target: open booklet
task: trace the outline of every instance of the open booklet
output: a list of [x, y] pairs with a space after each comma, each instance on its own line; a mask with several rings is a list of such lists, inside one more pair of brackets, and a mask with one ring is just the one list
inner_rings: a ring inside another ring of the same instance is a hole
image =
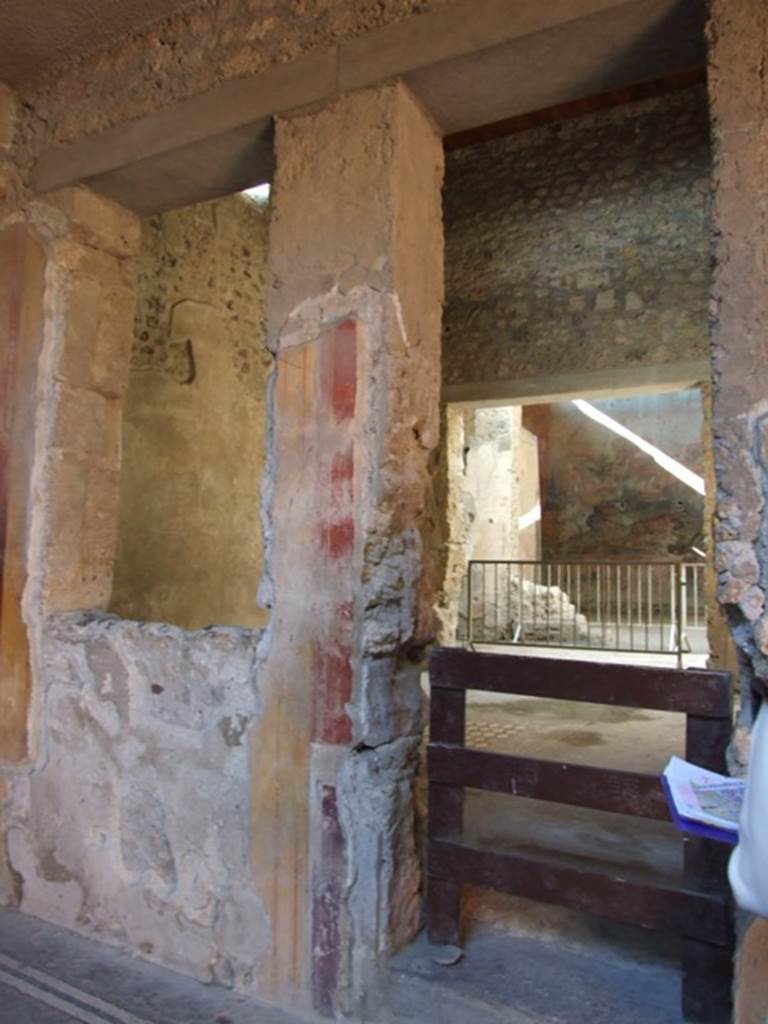
[[680, 830], [734, 845], [738, 842], [738, 831], [739, 819], [744, 793], [744, 782], [703, 769], [677, 757], [673, 756], [664, 770], [661, 780], [673, 820]]

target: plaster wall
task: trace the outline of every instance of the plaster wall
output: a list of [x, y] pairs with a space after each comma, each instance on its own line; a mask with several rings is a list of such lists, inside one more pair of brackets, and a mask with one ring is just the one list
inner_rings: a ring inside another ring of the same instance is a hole
[[35, 756], [4, 778], [8, 897], [40, 916], [103, 936], [204, 978], [234, 983], [266, 998], [327, 1012], [360, 1013], [378, 964], [416, 931], [419, 918], [419, 863], [414, 837], [412, 788], [422, 722], [419, 659], [432, 630], [430, 480], [437, 441], [442, 263], [440, 196], [443, 157], [439, 133], [405, 88], [392, 85], [277, 124], [277, 199], [272, 229], [269, 341], [280, 362], [271, 392], [265, 531], [270, 554], [262, 594], [272, 613], [267, 634], [217, 628], [195, 632], [100, 615], [110, 602], [117, 528], [123, 404], [131, 360], [137, 221], [82, 188], [29, 206], [12, 167], [9, 221], [39, 229], [51, 251], [38, 413], [43, 430], [35, 458], [33, 584]]
[[3, 439], [11, 456], [4, 466], [3, 655], [1, 683], [4, 727], [0, 757], [0, 899], [17, 900], [25, 880], [8, 860], [5, 832], [16, 801], [16, 782], [35, 770], [45, 758], [46, 699], [42, 654], [46, 617], [53, 612], [81, 607], [104, 608], [110, 594], [115, 545], [121, 409], [130, 352], [134, 264], [139, 229], [133, 216], [79, 188], [50, 195], [43, 201], [24, 202], [16, 167], [10, 156], [16, 117], [13, 93], [0, 89], [0, 236], [7, 258], [0, 263], [3, 327]]
[[263, 825], [254, 836], [254, 869], [272, 926], [272, 947], [262, 966], [263, 989], [280, 999], [328, 1013], [360, 1012], [372, 993], [372, 972], [419, 924], [419, 869], [414, 837], [412, 790], [421, 723], [418, 657], [432, 630], [428, 500], [431, 457], [438, 441], [439, 357], [442, 286], [442, 140], [405, 87], [392, 85], [343, 97], [331, 106], [277, 121], [277, 169], [270, 243], [271, 286], [267, 298], [268, 339], [278, 358], [267, 485], [267, 571], [264, 594], [272, 609], [261, 683], [264, 713], [254, 737], [254, 778], [268, 780], [254, 792], [254, 815]]
[[507, 407], [499, 409], [479, 409], [468, 415], [463, 451], [465, 468], [462, 484], [466, 504], [468, 524], [467, 558], [510, 559], [518, 556], [518, 523], [520, 512], [520, 432], [522, 411], [520, 407]]
[[[704, 498], [654, 462], [652, 458], [630, 442], [585, 416], [571, 402], [523, 408], [523, 423], [538, 436], [540, 447], [543, 558], [566, 558], [634, 560], [666, 560], [675, 557], [696, 561], [691, 545], [706, 549], [708, 529], [704, 519]], [[595, 407], [701, 476], [704, 472], [703, 408], [699, 390], [594, 401]]]
[[[12, 533], [24, 579], [20, 605], [6, 604], [25, 625], [31, 673], [14, 744], [22, 740], [23, 758], [6, 747], [0, 769], [0, 899], [71, 928], [88, 931], [208, 980], [247, 987], [254, 984], [253, 966], [269, 937], [269, 924], [250, 878], [248, 811], [251, 783], [246, 732], [260, 711], [255, 678], [259, 632], [218, 627], [191, 634], [171, 626], [132, 622], [103, 614], [110, 599], [117, 532], [123, 401], [129, 378], [139, 225], [134, 216], [80, 188], [27, 203], [13, 186], [4, 193], [0, 217], [0, 239], [21, 237], [44, 252], [44, 286], [25, 289], [24, 299], [43, 320], [40, 352], [19, 349], [21, 375], [11, 379], [3, 363], [3, 388], [13, 386], [17, 409], [33, 404], [33, 430], [25, 429], [30, 464], [27, 487], [20, 490]], [[1, 263], [2, 294], [15, 264]], [[0, 685], [5, 698], [13, 681], [4, 667]], [[5, 166], [11, 186], [16, 169]]]
[[[709, 91], [713, 123], [715, 202], [714, 206], [715, 252], [711, 331], [713, 452], [717, 492], [715, 514], [716, 565], [718, 572], [718, 594], [739, 652], [742, 701], [735, 748], [744, 752], [751, 720], [753, 687], [764, 692], [768, 674], [768, 619], [764, 599], [768, 586], [768, 557], [766, 553], [766, 486], [768, 479], [766, 396], [768, 389], [766, 342], [768, 335], [768, 206], [765, 201], [768, 178], [768, 107], [764, 71], [768, 56], [768, 8], [758, 0], [733, 5], [725, 0], [712, 0], [709, 30]], [[745, 928], [737, 972], [736, 1019], [739, 1024], [763, 1021], [768, 1014], [768, 961], [764, 922], [756, 921]]]
[[266, 382], [273, 360], [264, 347], [263, 300], [266, 272], [268, 206], [238, 195], [150, 218], [142, 223], [142, 244], [138, 262], [138, 292], [130, 375], [124, 415], [119, 536], [111, 610], [123, 617], [173, 623], [192, 630], [217, 622], [253, 627], [264, 625], [267, 613], [256, 605], [256, 593], [264, 559], [259, 508], [266, 440]]
[[541, 520], [531, 515], [541, 504], [541, 493], [539, 447], [539, 440], [533, 432], [521, 425], [519, 462], [520, 468], [520, 513], [524, 520], [519, 529], [518, 557], [523, 560], [541, 560]]
[[247, 732], [260, 710], [254, 674], [259, 633], [218, 627], [192, 634], [168, 625], [130, 622], [103, 615], [72, 613], [47, 618], [41, 648], [41, 673], [45, 683], [44, 757], [29, 771], [12, 778], [7, 820], [9, 861], [19, 881], [22, 911], [130, 948], [138, 953], [209, 981], [242, 987], [252, 986], [254, 963], [269, 941], [269, 923], [253, 888], [249, 858], [249, 778]]
[[706, 97], [699, 87], [457, 150], [448, 154], [445, 191], [446, 305], [444, 320], [444, 384], [453, 385], [488, 382], [498, 381], [549, 377], [617, 369], [617, 386], [632, 385], [634, 368], [707, 358], [711, 165]]
[[446, 478], [441, 483], [441, 498], [445, 505], [445, 526], [444, 577], [437, 610], [441, 628], [441, 642], [454, 643], [465, 599], [464, 592], [467, 564], [470, 559], [514, 559], [519, 557], [521, 499], [522, 407], [471, 409], [449, 406], [443, 443]]

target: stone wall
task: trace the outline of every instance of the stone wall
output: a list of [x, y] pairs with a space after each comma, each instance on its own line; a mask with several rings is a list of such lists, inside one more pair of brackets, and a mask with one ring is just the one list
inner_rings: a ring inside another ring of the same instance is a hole
[[9, 862], [4, 831], [15, 801], [16, 783], [24, 780], [45, 760], [47, 711], [43, 654], [46, 617], [52, 613], [85, 607], [102, 610], [110, 598], [116, 539], [122, 400], [126, 386], [131, 345], [138, 224], [132, 215], [82, 189], [71, 189], [27, 202], [9, 146], [16, 118], [14, 95], [0, 88], [0, 282], [0, 320], [3, 330], [0, 390], [4, 395], [0, 446], [7, 457], [0, 467], [0, 510], [4, 528], [2, 568], [2, 727], [0, 738], [0, 901], [18, 900], [25, 877]]
[[710, 164], [706, 95], [698, 88], [511, 135], [448, 154], [445, 191], [446, 305], [444, 320], [444, 383], [458, 384], [620, 368], [624, 370], [622, 385], [632, 385], [632, 367], [705, 359], [707, 351], [707, 310], [709, 298]]
[[[715, 516], [716, 563], [719, 574], [719, 596], [739, 651], [742, 698], [736, 749], [745, 754], [753, 711], [753, 693], [768, 688], [768, 613], [764, 604], [768, 586], [768, 550], [766, 546], [766, 496], [768, 492], [768, 426], [766, 398], [768, 391], [768, 273], [768, 205], [765, 198], [768, 179], [767, 100], [764, 71], [768, 60], [768, 7], [760, 0], [745, 0], [737, 5], [725, 0], [711, 0], [709, 86], [713, 126], [715, 194], [714, 216], [715, 260], [712, 302], [711, 357], [713, 370], [712, 429], [717, 494]], [[768, 1014], [768, 922], [759, 918], [746, 927], [737, 967], [736, 1024], [760, 1024]], [[766, 786], [762, 777], [753, 784]]]
[[[0, 247], [24, 258], [0, 261], [0, 317], [21, 303], [20, 332], [3, 338], [17, 357], [14, 374], [4, 352], [1, 386], [13, 393], [23, 431], [11, 446], [30, 463], [16, 473], [6, 540], [13, 539], [13, 574], [5, 571], [4, 618], [23, 623], [30, 673], [27, 691], [16, 691], [6, 663], [1, 677], [7, 743], [0, 752], [0, 902], [18, 902], [25, 911], [133, 948], [136, 952], [212, 981], [247, 987], [255, 985], [253, 965], [269, 942], [269, 922], [255, 893], [249, 859], [251, 782], [248, 734], [259, 713], [255, 668], [260, 633], [219, 627], [189, 634], [171, 626], [131, 622], [102, 614], [110, 599], [117, 535], [122, 413], [131, 357], [139, 225], [134, 216], [80, 188], [29, 203], [11, 186], [0, 209]], [[37, 271], [24, 253], [43, 254], [44, 278]], [[27, 272], [23, 289], [17, 279], [20, 269]], [[13, 729], [6, 709], [14, 703]]]
[[441, 488], [445, 519], [444, 579], [437, 610], [440, 621], [442, 643], [455, 643], [460, 620], [465, 616], [465, 596], [467, 564], [470, 559], [514, 559], [519, 557], [519, 535], [521, 464], [521, 407], [473, 409], [448, 408], [444, 442], [445, 478]]
[[[541, 478], [543, 558], [667, 560], [673, 557], [696, 560], [692, 547], [707, 548], [709, 530], [704, 521], [704, 498], [659, 465], [629, 441], [585, 416], [572, 402], [524, 407], [524, 424], [539, 437]], [[593, 406], [699, 475], [704, 476], [703, 411], [699, 390], [594, 401]]]
[[72, 929], [85, 930], [210, 981], [247, 987], [253, 983], [253, 966], [269, 940], [269, 923], [251, 885], [247, 820], [250, 790], [248, 733], [260, 711], [254, 670], [259, 633], [218, 627], [191, 634], [170, 626], [122, 621], [114, 617], [72, 614], [51, 616], [44, 631], [42, 670], [46, 683], [46, 714], [50, 725], [44, 741], [45, 756], [36, 770], [13, 778], [7, 842], [13, 868], [21, 882], [21, 909]]
[[264, 462], [266, 419], [266, 379], [274, 361], [264, 347], [263, 307], [269, 207], [240, 195], [156, 216], [143, 223], [138, 270], [138, 294], [130, 378], [125, 407], [119, 541], [111, 609], [125, 618], [172, 622], [192, 630], [216, 622], [258, 627], [266, 622], [266, 613], [255, 605], [263, 558], [260, 516], [260, 483]]

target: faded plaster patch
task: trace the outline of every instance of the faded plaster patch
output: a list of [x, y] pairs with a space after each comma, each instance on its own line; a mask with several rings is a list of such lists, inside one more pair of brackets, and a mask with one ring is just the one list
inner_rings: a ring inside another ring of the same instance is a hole
[[9, 847], [12, 867], [22, 876], [22, 910], [138, 949], [148, 956], [199, 977], [244, 987], [252, 985], [254, 964], [269, 937], [269, 923], [252, 887], [247, 820], [250, 797], [248, 751], [242, 740], [244, 730], [260, 713], [255, 670], [259, 632], [213, 627], [193, 634], [167, 625], [124, 621], [114, 617], [73, 613], [47, 619], [44, 638], [47, 731], [44, 761], [16, 781], [9, 805]]

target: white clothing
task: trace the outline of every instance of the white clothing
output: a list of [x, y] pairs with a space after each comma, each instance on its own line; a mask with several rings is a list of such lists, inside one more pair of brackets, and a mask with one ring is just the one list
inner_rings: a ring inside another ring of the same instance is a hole
[[744, 802], [742, 807], [739, 830], [739, 842], [731, 856], [728, 873], [735, 900], [740, 907], [757, 915], [768, 918], [768, 702], [764, 702], [759, 710], [751, 737], [750, 758]]

